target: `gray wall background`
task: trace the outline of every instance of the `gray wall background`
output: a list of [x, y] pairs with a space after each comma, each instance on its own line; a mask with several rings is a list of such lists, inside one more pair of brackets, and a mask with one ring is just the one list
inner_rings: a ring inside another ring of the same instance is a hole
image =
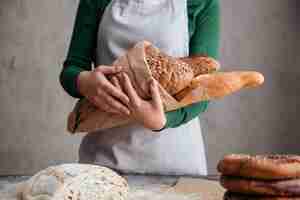
[[240, 69], [254, 69], [262, 72], [265, 76], [265, 83], [262, 88], [255, 90], [246, 90], [222, 100], [213, 102], [208, 111], [202, 118], [208, 152], [209, 171], [214, 172], [217, 162], [224, 154], [233, 153], [291, 153], [300, 154], [300, 136], [299, 132], [300, 126], [300, 12], [300, 0], [290, 0], [221, 0], [223, 10], [221, 60], [225, 70]]
[[[257, 90], [247, 90], [221, 100], [210, 103], [209, 111], [202, 116], [202, 123], [204, 131], [210, 172], [214, 174], [216, 162], [226, 153], [300, 153], [299, 143], [300, 113], [300, 17], [296, 10], [300, 7], [299, 0], [221, 0], [222, 6], [222, 36], [221, 61], [223, 65], [223, 70], [245, 69], [253, 69], [263, 72], [266, 78], [265, 86]], [[69, 136], [65, 130], [65, 126], [67, 113], [71, 110], [74, 100], [64, 93], [58, 82], [58, 75], [68, 46], [78, 1], [66, 0], [39, 1], [35, 0], [0, 0], [0, 7], [0, 153], [0, 175], [15, 174], [30, 174], [48, 166], [58, 163], [76, 161], [80, 136]]]

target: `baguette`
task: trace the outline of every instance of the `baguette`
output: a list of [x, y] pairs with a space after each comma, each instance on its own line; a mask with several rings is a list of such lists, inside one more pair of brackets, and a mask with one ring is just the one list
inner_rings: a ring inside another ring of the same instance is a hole
[[262, 74], [252, 71], [237, 71], [233, 72], [221, 72], [210, 74], [201, 75], [193, 79], [190, 85], [180, 92], [174, 96], [179, 101], [184, 104], [188, 104], [206, 100], [221, 98], [239, 90], [243, 88], [247, 88], [256, 87], [260, 85], [264, 82], [264, 78]]

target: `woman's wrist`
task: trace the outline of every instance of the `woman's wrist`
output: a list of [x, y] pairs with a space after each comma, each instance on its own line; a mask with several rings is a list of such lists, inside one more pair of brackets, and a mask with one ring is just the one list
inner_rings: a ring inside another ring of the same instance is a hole
[[166, 117], [165, 117], [161, 127], [156, 129], [152, 129], [153, 132], [159, 132], [165, 129], [167, 124], [167, 120]]
[[79, 79], [80, 73], [79, 73], [76, 78], [75, 83], [75, 87], [77, 92], [81, 97], [82, 95], [79, 88], [80, 88], [80, 80]]
[[155, 132], [159, 132], [163, 131], [166, 127], [165, 126], [160, 129], [158, 130], [155, 129], [151, 131]]
[[82, 71], [82, 73], [81, 71], [77, 77], [76, 82], [76, 88], [78, 93], [82, 96], [84, 96], [84, 92], [85, 94], [84, 89], [85, 91], [84, 86], [84, 82], [88, 80], [88, 77], [90, 72], [88, 71]]
[[162, 128], [158, 129], [152, 129], [153, 132], [160, 132], [164, 130], [165, 128], [166, 130], [166, 128], [165, 124]]

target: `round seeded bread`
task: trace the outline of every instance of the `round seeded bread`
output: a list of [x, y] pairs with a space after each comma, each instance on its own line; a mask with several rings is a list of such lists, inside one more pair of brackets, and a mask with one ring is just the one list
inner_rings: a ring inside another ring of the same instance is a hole
[[234, 177], [222, 176], [221, 179], [221, 185], [229, 191], [244, 194], [254, 194], [258, 195], [279, 196], [285, 197], [288, 196], [299, 196], [300, 198], [300, 180], [298, 179], [285, 180], [275, 181], [271, 181], [259, 180], [249, 179]]
[[81, 164], [66, 164], [58, 166], [50, 167], [38, 173], [26, 182], [21, 195], [23, 200], [126, 200], [128, 195], [129, 188], [127, 182], [115, 172], [107, 168], [98, 166]]
[[236, 193], [228, 192], [227, 191], [224, 195], [223, 200], [300, 200], [300, 197], [284, 197], [268, 196], [258, 196], [244, 195]]
[[225, 156], [219, 163], [218, 166], [218, 171], [224, 175], [231, 176], [236, 176], [250, 178], [266, 180], [279, 180], [299, 178], [300, 176], [300, 156], [294, 155], [263, 155], [253, 156], [241, 154], [233, 154]]

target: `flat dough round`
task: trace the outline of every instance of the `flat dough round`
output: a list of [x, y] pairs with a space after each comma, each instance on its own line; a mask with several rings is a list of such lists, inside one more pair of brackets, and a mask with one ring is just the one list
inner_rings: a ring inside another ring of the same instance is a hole
[[256, 196], [244, 195], [230, 192], [226, 192], [224, 195], [223, 200], [300, 200], [300, 197], [283, 197], [261, 196]]
[[300, 180], [298, 179], [285, 180], [277, 181], [268, 181], [249, 179], [245, 179], [236, 177], [232, 177], [222, 176], [220, 181], [222, 186], [228, 190], [232, 192], [240, 193], [245, 194], [255, 194], [259, 195], [276, 196], [281, 196], [285, 197], [290, 196], [300, 196]]
[[294, 155], [263, 155], [253, 156], [241, 154], [234, 154], [225, 156], [219, 163], [218, 166], [218, 171], [224, 175], [232, 176], [236, 176], [266, 180], [280, 180], [289, 179], [300, 178], [300, 156]]
[[79, 164], [66, 164], [57, 166], [50, 167], [40, 172], [35, 175], [25, 183], [21, 195], [23, 200], [94, 200], [126, 200], [128, 195], [129, 188], [126, 180], [113, 171], [107, 168], [93, 165]]

